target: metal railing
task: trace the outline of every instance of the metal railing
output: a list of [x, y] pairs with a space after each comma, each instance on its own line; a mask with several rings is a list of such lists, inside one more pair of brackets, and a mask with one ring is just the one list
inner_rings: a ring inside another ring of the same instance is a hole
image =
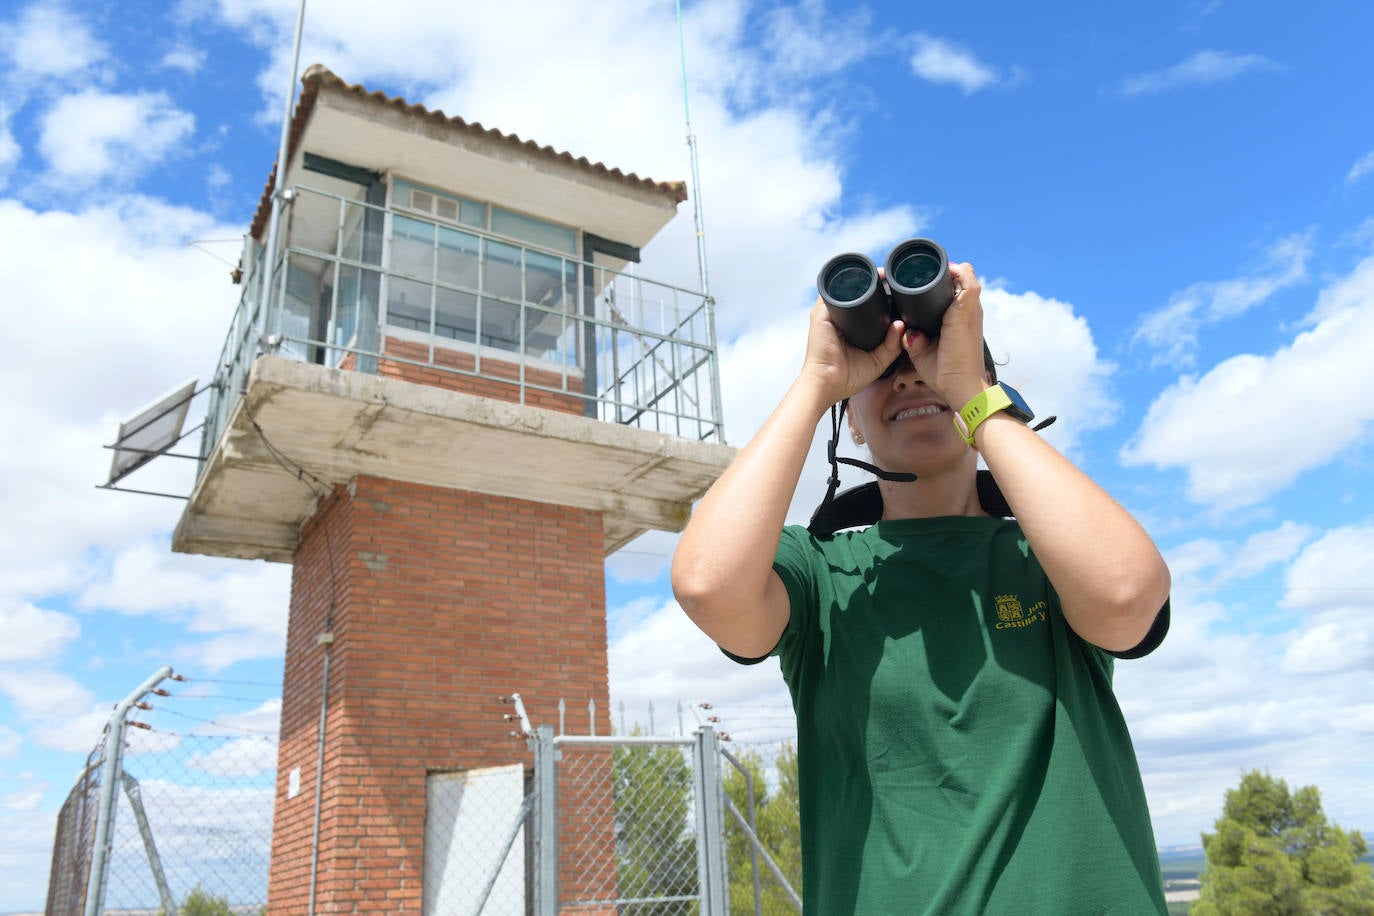
[[508, 398], [519, 403], [549, 403], [601, 420], [701, 440], [724, 442], [712, 300], [702, 294], [459, 224], [450, 224], [300, 185], [286, 190], [287, 222], [266, 303], [261, 302], [262, 247], [251, 242], [245, 249], [243, 291], [217, 365], [202, 443], [202, 458], [211, 453], [244, 389], [252, 363], [262, 352], [347, 370], [406, 378], [409, 370], [439, 370], [461, 389], [463, 376], [509, 387]]

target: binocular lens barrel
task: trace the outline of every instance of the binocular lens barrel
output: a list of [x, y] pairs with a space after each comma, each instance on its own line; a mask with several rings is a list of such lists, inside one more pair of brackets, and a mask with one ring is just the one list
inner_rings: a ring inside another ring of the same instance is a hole
[[860, 301], [870, 295], [877, 281], [877, 273], [873, 263], [865, 259], [843, 258], [826, 273], [823, 282], [824, 290], [837, 302], [855, 302]]
[[891, 321], [887, 295], [880, 280], [876, 265], [864, 254], [850, 253], [837, 256], [826, 263], [818, 276], [817, 286], [822, 299], [826, 304], [832, 322], [850, 344], [864, 350], [872, 350], [881, 345]]
[[953, 300], [953, 282], [949, 273], [947, 256], [942, 247], [928, 239], [917, 238], [904, 241], [892, 250], [886, 264], [886, 274], [894, 315], [902, 318], [907, 327], [918, 330], [933, 338], [939, 336], [945, 311]]
[[894, 262], [892, 279], [903, 287], [912, 288], [925, 286], [938, 277], [941, 265], [938, 257], [922, 248], [903, 253], [902, 257]]
[[915, 238], [903, 242], [891, 251], [886, 263], [885, 284], [880, 280], [875, 263], [863, 254], [849, 253], [836, 256], [826, 263], [818, 275], [817, 288], [833, 322], [849, 344], [864, 350], [873, 350], [881, 344], [892, 321], [899, 316], [910, 327], [933, 337], [938, 336], [944, 313], [953, 298], [953, 285], [944, 248], [929, 239]]

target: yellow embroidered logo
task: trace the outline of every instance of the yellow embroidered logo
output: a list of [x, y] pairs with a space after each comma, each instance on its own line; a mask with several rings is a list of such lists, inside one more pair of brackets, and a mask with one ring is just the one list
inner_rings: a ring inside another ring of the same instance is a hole
[[1018, 595], [995, 595], [995, 602], [998, 622], [995, 626], [996, 630], [1012, 629], [1030, 626], [1046, 619], [1047, 602], [1043, 601], [1037, 602], [1028, 609], [1023, 609]]

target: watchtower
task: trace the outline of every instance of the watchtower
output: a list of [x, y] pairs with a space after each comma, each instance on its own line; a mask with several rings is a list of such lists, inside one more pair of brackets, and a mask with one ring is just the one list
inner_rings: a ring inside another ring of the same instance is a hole
[[[290, 127], [276, 246], [268, 251], [272, 180], [245, 241], [238, 280], [243, 290], [211, 392], [197, 482], [172, 540], [175, 551], [293, 563], [268, 908], [273, 913], [305, 912], [311, 899], [326, 912], [422, 911], [427, 784], [434, 775], [527, 762], [527, 751], [498, 727], [497, 695], [520, 690], [534, 719], [554, 722], [559, 697], [590, 699], [608, 710], [604, 557], [648, 529], [681, 530], [690, 508], [732, 457], [723, 440], [711, 301], [701, 294], [632, 273], [641, 248], [674, 216], [686, 188], [629, 174], [345, 82], [319, 65], [308, 69]], [[585, 713], [568, 727], [607, 733], [611, 719], [589, 724]]]

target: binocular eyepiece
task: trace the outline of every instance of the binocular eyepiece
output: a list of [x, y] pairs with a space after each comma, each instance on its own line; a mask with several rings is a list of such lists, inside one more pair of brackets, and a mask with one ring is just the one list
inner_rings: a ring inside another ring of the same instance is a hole
[[924, 238], [911, 238], [897, 245], [887, 257], [883, 278], [872, 260], [861, 253], [842, 254], [828, 261], [818, 275], [817, 286], [832, 321], [848, 343], [863, 350], [874, 350], [881, 344], [892, 321], [900, 317], [908, 328], [918, 330], [933, 338], [939, 335], [944, 313], [955, 297], [946, 252], [938, 243]]

